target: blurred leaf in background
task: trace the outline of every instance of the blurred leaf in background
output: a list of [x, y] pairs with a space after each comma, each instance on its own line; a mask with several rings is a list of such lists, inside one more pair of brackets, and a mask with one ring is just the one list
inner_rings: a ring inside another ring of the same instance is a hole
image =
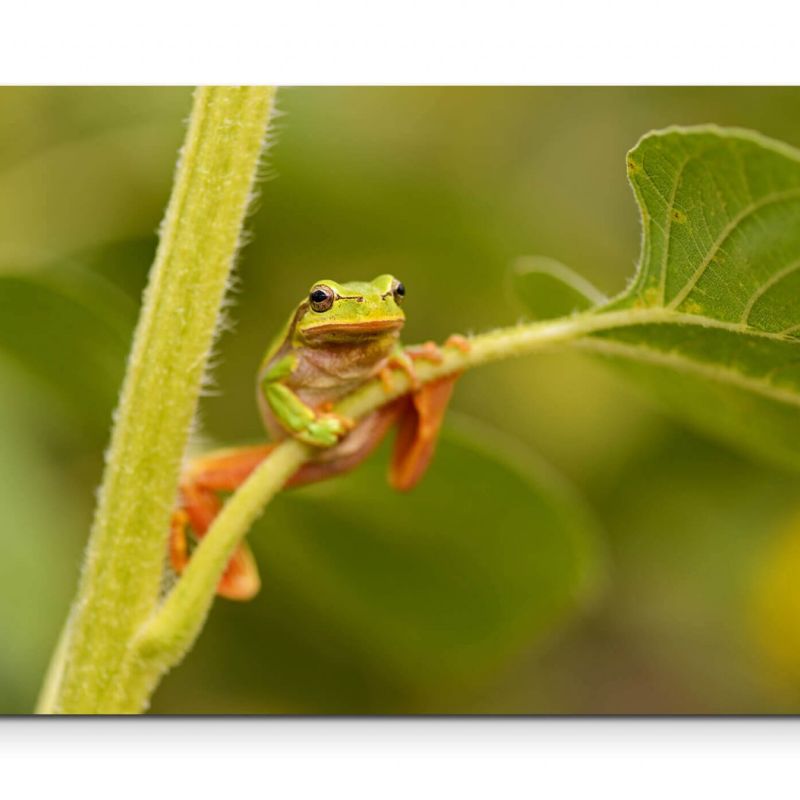
[[517, 260], [511, 269], [509, 290], [513, 297], [523, 304], [531, 319], [546, 320], [568, 315], [604, 304], [609, 299], [584, 278], [569, 268], [554, 259], [544, 256], [527, 256]]
[[102, 445], [107, 434], [108, 421], [122, 378], [137, 306], [127, 296], [103, 278], [80, 266], [63, 263], [24, 274], [0, 274], [0, 338], [6, 355], [12, 358], [37, 381], [43, 391], [56, 401], [83, 433]]
[[56, 450], [43, 419], [46, 409], [38, 396], [18, 380], [0, 357], [0, 442], [0, 506], [2, 510], [0, 576], [0, 692], [2, 713], [29, 713], [43, 676], [43, 670], [63, 622], [73, 589], [80, 551], [76, 549], [88, 521], [73, 497], [84, 488], [73, 476], [64, 476], [59, 467], [69, 466], [70, 460]]
[[[428, 476], [413, 494], [399, 497], [384, 484], [384, 454], [340, 481], [283, 494], [251, 534], [266, 585], [253, 604], [217, 603], [197, 647], [159, 690], [152, 708], [162, 712], [723, 712], [800, 710], [800, 697], [764, 665], [770, 645], [753, 635], [751, 606], [754, 571], [773, 550], [783, 523], [796, 509], [796, 475], [760, 465], [666, 417], [639, 389], [584, 355], [558, 353], [485, 367], [461, 378], [453, 402], [456, 413], [482, 421], [477, 434], [456, 415]], [[639, 252], [639, 219], [625, 175], [625, 154], [645, 131], [673, 124], [713, 123], [751, 128], [800, 145], [800, 91], [793, 89], [290, 88], [282, 91], [277, 135], [241, 262], [230, 327], [218, 343], [213, 392], [202, 403], [200, 429], [207, 440], [227, 445], [263, 438], [254, 400], [255, 371], [269, 340], [310, 284], [319, 277], [366, 278], [388, 271], [401, 276], [408, 289], [406, 341], [412, 342], [511, 323], [526, 313], [506, 281], [509, 264], [527, 253], [548, 253], [611, 297], [623, 289]], [[128, 343], [183, 133], [189, 88], [6, 89], [0, 91], [0, 359], [4, 522], [0, 526], [4, 562], [0, 712], [31, 709], [47, 657], [74, 590]]]

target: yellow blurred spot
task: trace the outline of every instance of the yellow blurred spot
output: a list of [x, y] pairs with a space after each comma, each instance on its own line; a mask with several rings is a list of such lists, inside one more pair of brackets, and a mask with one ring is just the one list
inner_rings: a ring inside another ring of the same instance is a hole
[[766, 549], [762, 561], [755, 569], [751, 602], [751, 628], [759, 653], [769, 671], [777, 673], [775, 677], [800, 685], [800, 515], [798, 515], [777, 536]]

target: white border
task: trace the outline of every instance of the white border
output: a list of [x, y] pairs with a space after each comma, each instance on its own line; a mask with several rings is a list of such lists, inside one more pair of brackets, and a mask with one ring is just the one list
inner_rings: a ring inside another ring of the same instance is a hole
[[297, 798], [551, 798], [570, 797], [593, 798], [796, 797], [799, 720], [702, 720], [442, 719], [352, 720], [151, 718], [120, 720], [21, 720], [0, 722], [0, 773], [5, 797], [130, 797]]
[[800, 82], [800, 61], [797, 57], [798, 5], [781, 0], [762, 0], [757, 4], [699, 2], [692, 0], [646, 3], [641, 0], [560, 0], [553, 2], [530, 0], [335, 0], [193, 0], [140, 0], [129, 4], [83, 0], [6, 3], [0, 33], [0, 81], [5, 83], [88, 84], [144, 83], [427, 84], [788, 84]]

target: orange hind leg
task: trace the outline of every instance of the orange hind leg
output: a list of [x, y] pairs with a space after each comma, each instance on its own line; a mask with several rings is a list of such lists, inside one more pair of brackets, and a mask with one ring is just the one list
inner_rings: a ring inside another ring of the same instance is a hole
[[[195, 538], [200, 539], [205, 535], [223, 505], [217, 492], [234, 491], [249, 476], [273, 448], [273, 444], [224, 450], [200, 457], [192, 461], [182, 476], [179, 489], [180, 505], [172, 514], [169, 549], [171, 562], [176, 573], [181, 575], [189, 561], [187, 526], [191, 525]], [[219, 582], [217, 593], [229, 599], [250, 600], [260, 589], [260, 580], [254, 558], [247, 543], [242, 542], [232, 556]]]
[[[224, 504], [218, 493], [235, 491], [271, 452], [277, 444], [269, 444], [216, 451], [192, 460], [181, 478], [179, 490], [180, 501], [172, 516], [169, 549], [171, 564], [177, 574], [182, 574], [190, 559], [187, 527], [191, 527], [195, 538], [202, 540]], [[354, 469], [371, 453], [384, 436], [397, 417], [398, 406], [389, 404], [362, 421], [342, 442], [301, 467], [286, 483], [287, 487], [299, 486], [325, 479]], [[229, 599], [249, 600], [260, 590], [260, 580], [256, 564], [249, 546], [243, 541], [232, 556], [217, 586], [217, 593]]]

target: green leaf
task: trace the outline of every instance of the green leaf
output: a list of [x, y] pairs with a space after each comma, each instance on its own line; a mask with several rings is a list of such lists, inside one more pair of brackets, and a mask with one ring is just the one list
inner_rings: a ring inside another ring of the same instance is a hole
[[705, 430], [792, 467], [800, 467], [800, 152], [752, 132], [705, 127], [684, 129], [674, 128], [646, 135], [628, 155], [628, 175], [642, 212], [643, 238], [640, 266], [630, 287], [620, 296], [583, 318], [576, 345], [626, 363], [628, 369], [647, 382], [668, 407]]
[[235, 707], [236, 693], [248, 698], [247, 713], [270, 711], [325, 713], [463, 710], [471, 692], [508, 663], [564, 625], [595, 593], [600, 572], [596, 523], [573, 491], [525, 448], [460, 417], [443, 438], [431, 469], [410, 495], [397, 493], [387, 487], [385, 458], [374, 458], [347, 477], [279, 495], [248, 537], [260, 564], [264, 588], [243, 617], [241, 606], [226, 604], [214, 613], [206, 646], [214, 648], [214, 659], [200, 654], [182, 668], [180, 679], [166, 686], [155, 711], [187, 711], [178, 683], [193, 680], [191, 668], [222, 670], [218, 677], [193, 678], [206, 685], [229, 681], [229, 695], [200, 708], [191, 700], [193, 713]]
[[587, 280], [557, 260], [543, 256], [528, 256], [520, 259], [515, 263], [511, 272], [511, 288], [515, 297], [523, 303], [527, 311], [536, 319], [549, 319], [579, 311], [583, 311], [606, 302], [607, 298]]

